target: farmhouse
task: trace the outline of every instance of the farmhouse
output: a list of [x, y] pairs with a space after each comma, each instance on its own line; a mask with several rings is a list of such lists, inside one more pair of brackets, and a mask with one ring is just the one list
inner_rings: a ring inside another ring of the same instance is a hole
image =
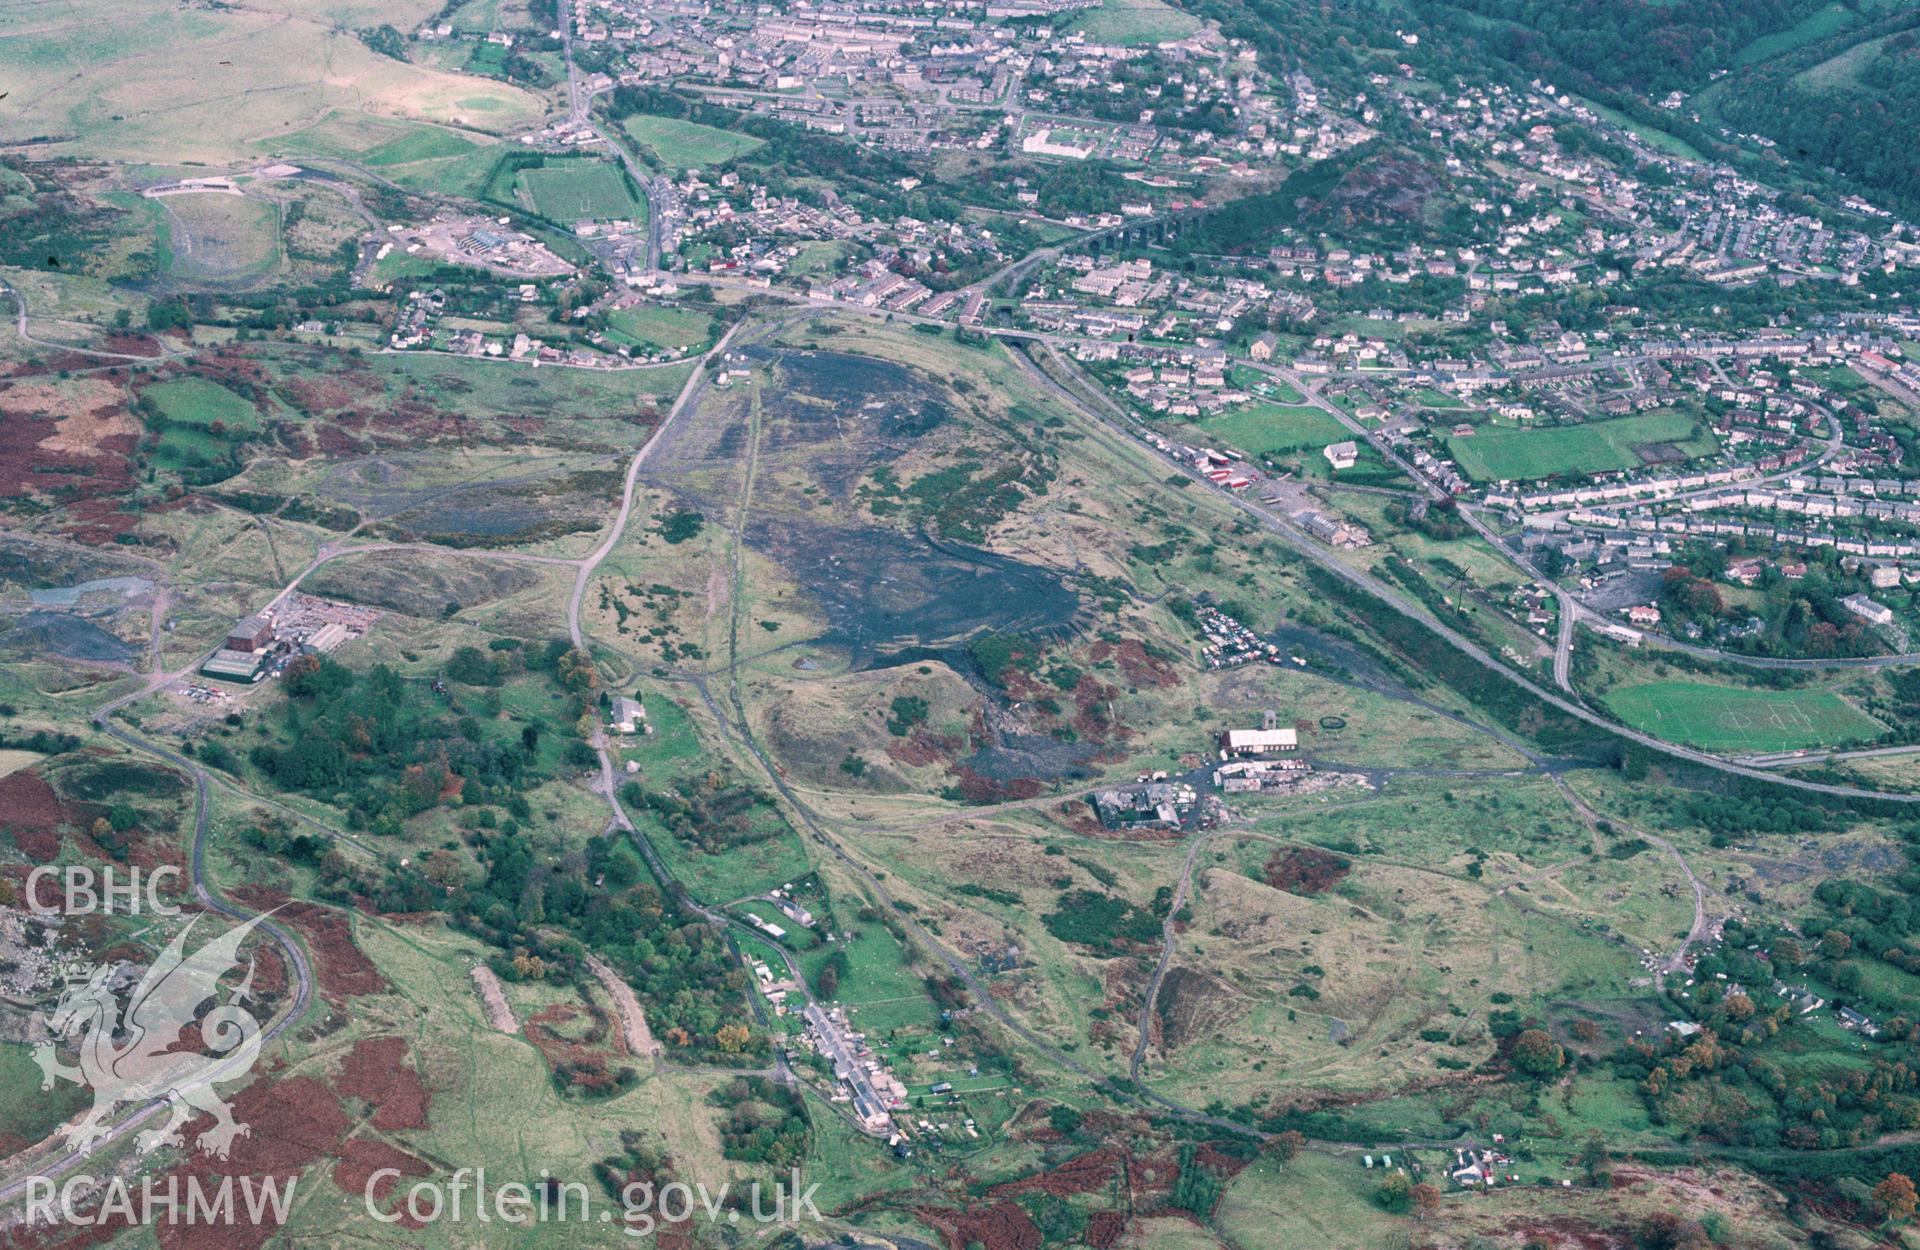
[[1859, 1032], [1871, 1038], [1877, 1038], [1881, 1031], [1878, 1025], [1868, 1017], [1852, 1008], [1843, 1006], [1836, 1009], [1842, 1027]]
[[646, 712], [639, 700], [625, 696], [614, 696], [611, 701], [609, 722], [612, 728], [623, 734], [647, 731]]
[[804, 928], [812, 928], [815, 919], [810, 912], [788, 898], [782, 896], [781, 892], [775, 891], [769, 897], [774, 906], [796, 924]]

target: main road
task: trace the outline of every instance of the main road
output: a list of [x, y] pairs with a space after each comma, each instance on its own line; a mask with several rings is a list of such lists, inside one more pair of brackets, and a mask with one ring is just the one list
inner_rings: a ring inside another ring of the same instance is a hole
[[[1788, 777], [1738, 763], [1710, 753], [1675, 744], [1603, 718], [1585, 706], [1518, 673], [1476, 643], [1430, 615], [1398, 591], [1370, 575], [1343, 562], [1301, 530], [1273, 512], [1211, 482], [1186, 461], [1160, 452], [1135, 437], [1132, 418], [1116, 408], [1117, 417], [1103, 413], [1020, 352], [1014, 354], [1028, 374], [1087, 418], [1202, 485], [1261, 524], [1309, 562], [1406, 615], [1468, 657], [1557, 710], [1614, 735], [1656, 751], [1717, 771], [1838, 798], [1885, 801], [1903, 804], [1920, 803], [1920, 795], [1883, 792]], [[1074, 377], [1072, 366], [1049, 345], [1042, 345], [1057, 366]], [[1094, 383], [1086, 389], [1110, 407], [1114, 407]]]
[[668, 198], [664, 179], [639, 164], [624, 144], [616, 141], [592, 116], [592, 99], [612, 87], [589, 92], [581, 82], [573, 51], [574, 6], [563, 0], [560, 9], [560, 31], [566, 70], [570, 120], [596, 135], [618, 157], [628, 174], [641, 189], [648, 202], [648, 231], [646, 271], [653, 274], [661, 269], [666, 202]]

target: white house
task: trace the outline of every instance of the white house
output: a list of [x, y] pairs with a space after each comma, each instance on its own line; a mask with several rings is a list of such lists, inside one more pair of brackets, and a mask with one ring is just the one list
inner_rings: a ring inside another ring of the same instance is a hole
[[1840, 601], [1849, 611], [1876, 626], [1885, 626], [1891, 624], [1894, 618], [1894, 613], [1890, 608], [1872, 600], [1863, 594], [1854, 594], [1844, 598]]

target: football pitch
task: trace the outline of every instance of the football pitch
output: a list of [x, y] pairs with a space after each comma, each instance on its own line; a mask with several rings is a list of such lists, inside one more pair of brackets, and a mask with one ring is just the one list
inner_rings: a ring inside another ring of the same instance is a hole
[[1668, 740], [1705, 749], [1745, 754], [1830, 746], [1877, 737], [1885, 727], [1830, 690], [1748, 690], [1688, 681], [1661, 681], [1621, 688], [1604, 697], [1607, 704], [1626, 724]]
[[1676, 412], [1653, 412], [1633, 416], [1591, 421], [1576, 425], [1520, 429], [1483, 429], [1472, 435], [1448, 437], [1447, 447], [1466, 474], [1476, 480], [1526, 481], [1562, 474], [1587, 474], [1640, 467], [1644, 462], [1636, 447], [1671, 444], [1682, 458], [1694, 458], [1714, 452], [1718, 444], [1688, 415]]
[[554, 162], [546, 166], [522, 169], [518, 175], [518, 189], [540, 214], [552, 220], [567, 223], [586, 220], [643, 219], [647, 213], [644, 205], [633, 197], [620, 171], [609, 163], [579, 159]]

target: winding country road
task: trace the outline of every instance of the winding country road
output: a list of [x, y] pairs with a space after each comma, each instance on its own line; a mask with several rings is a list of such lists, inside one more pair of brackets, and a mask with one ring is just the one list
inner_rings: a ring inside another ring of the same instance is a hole
[[[860, 881], [918, 948], [930, 955], [967, 989], [979, 1006], [1001, 1026], [1058, 1067], [1095, 1084], [1106, 1084], [1106, 1075], [1090, 1069], [1013, 1018], [967, 965], [941, 945], [914, 917], [899, 907], [880, 879], [835, 839], [812, 807], [792, 787], [752, 733], [736, 687], [731, 693], [732, 713], [723, 708], [703, 675], [687, 675], [723, 733], [749, 754], [811, 838]], [[585, 647], [588, 641], [580, 620], [582, 601], [594, 571], [620, 541], [628, 525], [637, 473], [669, 427], [705, 391], [707, 371], [703, 367], [690, 378], [667, 415], [630, 462], [620, 511], [603, 545], [581, 563], [568, 607], [568, 630], [575, 647]], [[662, 884], [671, 887], [679, 884], [652, 844], [636, 827], [619, 799], [616, 775], [604, 732], [597, 729], [593, 743], [598, 759], [600, 777], [596, 789], [609, 804], [610, 827], [625, 831]], [[1204, 1114], [1147, 1090], [1134, 1096], [1115, 1091], [1132, 1102], [1154, 1104], [1172, 1116], [1232, 1133], [1264, 1139], [1268, 1135], [1240, 1123]], [[725, 927], [742, 924], [737, 919], [688, 897], [686, 906], [709, 922]], [[708, 360], [723, 352], [743, 322], [732, 327], [706, 356]], [[811, 1001], [810, 989], [789, 957], [788, 968]]]
[[40, 339], [33, 336], [29, 328], [29, 310], [24, 294], [8, 282], [0, 279], [0, 298], [10, 299], [16, 307], [15, 332], [22, 341], [51, 350], [64, 351], [112, 360], [146, 364], [159, 364], [191, 353], [167, 349], [162, 343], [162, 351], [154, 355], [132, 354]]
[[[191, 775], [195, 786], [194, 832], [190, 853], [190, 877], [193, 890], [203, 908], [240, 923], [257, 918], [261, 913], [240, 907], [219, 895], [205, 878], [205, 850], [211, 806], [210, 781], [206, 770], [185, 756], [147, 740], [113, 722], [111, 717], [120, 707], [150, 692], [145, 687], [102, 706], [92, 717], [95, 728], [131, 748], [153, 756]], [[58, 1178], [109, 1148], [169, 1107], [164, 1097], [139, 1107], [114, 1124], [96, 1144], [86, 1150], [71, 1150], [32, 1165], [32, 1171], [0, 1187], [0, 1203], [7, 1203], [25, 1195], [36, 1180]], [[261, 1041], [275, 1040], [305, 1014], [312, 1000], [313, 973], [305, 951], [287, 928], [268, 918], [257, 927], [282, 950], [294, 996], [290, 1004], [261, 1030]], [[195, 1081], [191, 1087], [241, 1079], [252, 1067], [235, 1062], [218, 1063]]]

